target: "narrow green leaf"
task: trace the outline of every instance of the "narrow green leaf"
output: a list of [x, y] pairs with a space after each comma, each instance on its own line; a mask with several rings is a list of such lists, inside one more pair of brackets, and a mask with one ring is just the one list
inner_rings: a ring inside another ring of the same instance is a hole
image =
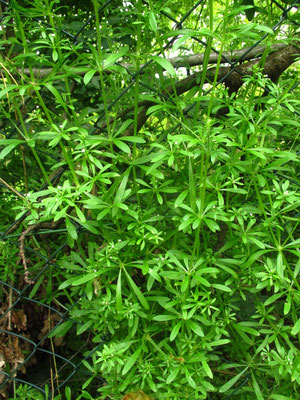
[[44, 84], [46, 85], [44, 86], [48, 88], [48, 89], [54, 96], [58, 103], [59, 104], [66, 110], [67, 110], [67, 108], [64, 101], [63, 100], [59, 92], [54, 86], [49, 83]]
[[119, 139], [114, 139], [113, 142], [119, 149], [128, 154], [132, 153], [131, 152], [131, 151], [128, 145], [121, 140]]
[[170, 335], [170, 341], [173, 341], [176, 337], [178, 334], [182, 324], [181, 320], [180, 322], [177, 323], [173, 328]]
[[197, 389], [197, 386], [194, 380], [188, 372], [186, 375], [186, 378], [189, 384], [193, 389]]
[[186, 34], [178, 38], [172, 48], [173, 51], [175, 51], [179, 49], [190, 37], [190, 35], [186, 35]]
[[252, 236], [250, 236], [249, 239], [249, 241], [257, 245], [259, 248], [264, 249], [265, 249], [265, 244], [263, 242]]
[[110, 211], [108, 207], [107, 209], [105, 209], [98, 214], [96, 219], [98, 220], [96, 221], [99, 221], [105, 217], [109, 212]]
[[122, 141], [126, 141], [136, 143], [146, 143], [145, 139], [141, 138], [143, 137], [133, 136], [124, 136], [126, 137], [122, 137]]
[[215, 232], [220, 229], [219, 225], [214, 221], [208, 218], [204, 218], [204, 221], [208, 227], [211, 231]]
[[93, 323], [93, 320], [89, 320], [82, 325], [78, 325], [77, 328], [77, 335], [79, 335], [86, 331]]
[[90, 281], [98, 276], [98, 273], [96, 272], [91, 272], [93, 273], [89, 273], [74, 280], [73, 279], [72, 286], [78, 286]]
[[94, 371], [94, 370], [92, 366], [87, 362], [88, 361], [84, 359], [83, 358], [82, 363], [92, 374]]
[[8, 145], [13, 144], [17, 145], [25, 141], [18, 139], [8, 139], [4, 138], [6, 139], [0, 139], [0, 146], [1, 146], [5, 145], [4, 146]]
[[122, 371], [122, 375], [125, 375], [132, 367], [137, 360], [142, 350], [142, 346], [140, 346], [132, 355], [132, 356], [127, 359], [127, 361], [124, 366]]
[[166, 381], [167, 386], [168, 385], [172, 382], [174, 381], [178, 374], [180, 370], [180, 368], [175, 368], [177, 369], [174, 369], [168, 377]]
[[64, 322], [59, 325], [52, 331], [48, 337], [50, 338], [55, 337], [61, 337], [65, 336], [65, 335], [69, 330], [72, 327], [73, 323], [72, 321], [68, 321]]
[[279, 252], [277, 258], [277, 264], [276, 266], [277, 272], [279, 276], [279, 277], [283, 278], [283, 275], [285, 267], [283, 261], [283, 256], [282, 252]]
[[243, 340], [243, 341], [251, 346], [253, 346], [253, 340], [247, 335], [246, 334], [243, 329], [242, 330], [238, 324], [234, 324], [234, 328], [235, 328], [237, 332]]
[[52, 58], [55, 63], [58, 59], [58, 53], [56, 49], [53, 49], [52, 54]]
[[71, 278], [70, 278], [65, 281], [61, 284], [59, 285], [58, 289], [61, 290], [65, 289], [66, 287], [70, 286], [75, 278], [73, 277]]
[[161, 57], [157, 56], [152, 56], [151, 58], [157, 63], [171, 75], [171, 76], [176, 77], [176, 72], [172, 64], [167, 60]]
[[6, 141], [9, 143], [6, 147], [5, 146], [2, 150], [0, 154], [0, 159], [3, 159], [7, 155], [16, 147], [21, 143], [25, 143], [24, 142], [23, 140], [15, 140], [14, 143], [9, 142], [11, 141], [9, 140]]
[[299, 257], [295, 267], [294, 272], [293, 274], [294, 278], [298, 278], [297, 277], [300, 271], [300, 259]]
[[40, 286], [43, 282], [44, 282], [43, 273], [35, 284], [28, 297], [31, 299], [31, 298], [35, 298], [34, 297]]
[[285, 248], [293, 247], [297, 248], [296, 247], [300, 245], [300, 238], [298, 239], [297, 239], [291, 242], [286, 245], [285, 244]]
[[230, 340], [228, 339], [221, 339], [219, 340], [213, 341], [209, 343], [209, 346], [222, 346], [222, 345], [230, 343]]
[[125, 268], [124, 267], [124, 271], [128, 280], [129, 283], [132, 289], [139, 300], [142, 306], [147, 310], [151, 309], [150, 308], [148, 303], [146, 299], [138, 287], [132, 279]]
[[198, 336], [203, 337], [204, 337], [204, 333], [202, 329], [199, 324], [194, 321], [190, 320], [186, 321], [187, 326], [191, 328], [193, 332], [197, 334]]
[[266, 158], [264, 154], [260, 151], [256, 150], [250, 150], [249, 148], [248, 152], [259, 158], [263, 160], [266, 160]]
[[85, 216], [82, 211], [81, 211], [79, 207], [75, 206], [75, 210], [77, 215], [81, 222], [84, 222], [82, 223], [86, 222], [86, 220]]
[[182, 203], [189, 192], [190, 191], [186, 190], [184, 191], [179, 195], [175, 201], [174, 206], [175, 208], [179, 206], [181, 203], [182, 205]]
[[259, 336], [260, 335], [259, 331], [258, 331], [253, 328], [249, 326], [247, 326], [241, 325], [244, 323], [239, 323], [235, 324], [235, 327], [239, 329], [239, 330], [247, 333], [251, 335], [251, 334], [255, 336]]
[[[254, 29], [261, 31], [263, 31], [271, 34], [272, 35], [274, 34], [273, 30], [269, 27], [265, 25], [257, 24], [255, 24]], [[254, 3], [254, 1], [253, 0], [249, 0], [247, 1], [251, 1], [253, 5]], [[246, 17], [250, 20], [248, 17], [248, 16]]]
[[212, 284], [212, 288], [213, 287], [219, 290], [231, 293], [233, 291], [230, 288], [224, 285], [220, 284]]
[[277, 300], [285, 294], [284, 292], [279, 292], [281, 293], [277, 293], [271, 296], [264, 302], [264, 306], [270, 305], [271, 304]]
[[158, 315], [153, 317], [153, 320], [158, 321], [167, 321], [171, 320], [178, 319], [178, 317], [174, 315]]
[[178, 228], [179, 231], [182, 230], [191, 225], [193, 220], [190, 218], [187, 219], [180, 224]]
[[150, 11], [149, 14], [149, 24], [150, 28], [152, 31], [157, 32], [157, 23], [154, 12]]
[[297, 335], [299, 333], [300, 329], [300, 319], [297, 320], [299, 321], [297, 321], [292, 329], [291, 334], [293, 335]]
[[[130, 166], [125, 172], [123, 176], [118, 189], [114, 200], [114, 204], [122, 203], [123, 198], [127, 183], [131, 168]], [[118, 210], [118, 208], [115, 212], [113, 209], [112, 215], [115, 216]]]
[[122, 57], [128, 52], [129, 48], [130, 47], [126, 46], [121, 49], [121, 50], [114, 54], [111, 54], [104, 60], [103, 65], [103, 69], [105, 69], [109, 67], [115, 63], [118, 59]]
[[84, 84], [86, 85], [90, 82], [94, 75], [97, 71], [95, 70], [92, 70], [88, 71], [85, 75], [83, 79]]
[[78, 237], [76, 228], [74, 226], [70, 220], [69, 217], [66, 217], [65, 221], [66, 225], [66, 230], [67, 228], [68, 233], [72, 239], [76, 240]]
[[287, 315], [289, 313], [291, 306], [291, 296], [289, 295], [287, 295], [286, 301], [284, 305], [284, 315]]
[[144, 156], [143, 156], [136, 159], [131, 163], [134, 165], [138, 165], [145, 164], [152, 161], [153, 157], [153, 154], [148, 155]]
[[224, 384], [219, 390], [220, 393], [223, 393], [230, 389], [244, 374], [249, 367], [247, 367], [237, 375]]
[[243, 264], [243, 268], [248, 268], [263, 255], [273, 250], [259, 250], [250, 256], [248, 260]]
[[0, 99], [6, 95], [9, 91], [13, 90], [19, 86], [16, 85], [6, 85], [6, 87], [0, 90]]
[[213, 374], [206, 360], [203, 359], [201, 362], [205, 372], [208, 377], [212, 379], [213, 378]]
[[161, 110], [165, 110], [169, 107], [167, 105], [163, 104], [157, 104], [159, 105], [155, 105], [148, 108], [146, 112], [146, 115], [149, 115], [156, 112], [157, 111]]
[[187, 291], [187, 290], [189, 286], [190, 280], [190, 276], [188, 275], [187, 274], [183, 281], [181, 285], [180, 289], [182, 293], [186, 291]]
[[69, 386], [66, 386], [65, 389], [65, 394], [66, 400], [71, 400], [71, 390]]
[[261, 391], [257, 382], [253, 373], [251, 372], [253, 384], [253, 386], [256, 397], [257, 400], [264, 400], [264, 396], [263, 398]]
[[[89, 385], [91, 382], [95, 377], [94, 375], [92, 376], [88, 379], [86, 380], [82, 386], [82, 389], [84, 389], [89, 386]], [[83, 395], [86, 395], [87, 393], [87, 392], [83, 390]], [[91, 400], [93, 399], [90, 397], [91, 398], [87, 397]]]
[[27, 16], [33, 17], [37, 17], [37, 16], [41, 15], [41, 12], [35, 8], [27, 7], [25, 8], [19, 5], [16, 0], [10, 0], [10, 3], [13, 8], [18, 11], [23, 13]]
[[116, 289], [116, 309], [119, 313], [122, 309], [122, 270], [120, 267], [119, 274]]
[[97, 228], [95, 228], [95, 227], [92, 223], [94, 222], [92, 221], [87, 221], [85, 222], [80, 222], [81, 225], [86, 229], [94, 234], [99, 234], [99, 232]]
[[196, 209], [196, 186], [194, 177], [194, 173], [192, 159], [193, 158], [189, 157], [188, 161], [188, 165], [189, 183], [189, 188], [190, 202], [190, 206], [193, 211], [197, 210]]
[[159, 274], [163, 277], [168, 279], [183, 280], [185, 277], [185, 273], [183, 272], [167, 271], [163, 271]]

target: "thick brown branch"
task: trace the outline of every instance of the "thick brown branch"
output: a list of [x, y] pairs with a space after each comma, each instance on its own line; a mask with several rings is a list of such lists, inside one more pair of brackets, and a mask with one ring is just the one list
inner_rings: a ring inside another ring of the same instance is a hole
[[[239, 60], [244, 61], [248, 61], [256, 58], [262, 55], [267, 48], [267, 46], [257, 46], [249, 51], [250, 48], [245, 48], [240, 50], [230, 51], [226, 51], [222, 53], [221, 63], [235, 62]], [[203, 65], [204, 59], [204, 53], [197, 53], [197, 54], [174, 57], [167, 59], [175, 68], [184, 67], [190, 67]], [[35, 77], [43, 78], [52, 72], [52, 68], [33, 68], [33, 72]], [[77, 73], [74, 67], [74, 75], [84, 76], [91, 66], [86, 66], [79, 68]], [[219, 56], [218, 53], [212, 52], [209, 57], [208, 64], [216, 64]], [[269, 48], [272, 52], [287, 46], [283, 43], [274, 43]], [[17, 68], [18, 73], [30, 76], [30, 68]], [[57, 72], [57, 74], [71, 73], [73, 68], [66, 67], [66, 71]], [[119, 64], [128, 70], [133, 68], [131, 64]], [[110, 73], [109, 69], [104, 72]]]
[[[274, 82], [276, 82], [280, 76], [299, 56], [299, 48], [292, 45], [287, 45], [273, 53], [269, 54], [266, 59], [263, 69], [263, 73], [269, 77]], [[217, 80], [220, 81], [224, 80], [225, 85], [228, 87], [230, 92], [237, 92], [243, 83], [243, 77], [253, 73], [253, 66], [260, 64], [260, 58], [238, 66], [237, 65], [233, 71], [230, 67], [221, 67], [218, 72]], [[177, 95], [180, 95], [188, 91], [199, 84], [203, 71], [189, 76], [176, 83], [175, 88]], [[140, 129], [146, 122], [149, 116], [146, 113], [147, 109], [155, 103], [148, 101], [147, 103], [143, 102], [143, 107], [138, 116], [138, 129]], [[205, 84], [213, 81], [216, 70], [217, 69], [213, 68], [206, 71], [205, 80]], [[171, 97], [174, 95], [174, 90], [173, 86], [170, 86], [162, 93]], [[133, 132], [133, 125], [131, 125], [126, 132], [125, 135], [131, 135]]]
[[[249, 48], [245, 48], [240, 50], [230, 51], [226, 51], [222, 53], [221, 63], [224, 63], [240, 61], [246, 61], [251, 60], [258, 57], [262, 55], [267, 48], [267, 46], [257, 46], [251, 50]], [[192, 55], [186, 56], [181, 56], [173, 58], [167, 59], [175, 68], [182, 67], [189, 67], [203, 65], [204, 61], [204, 53], [200, 53]], [[208, 64], [216, 64], [219, 57], [219, 53], [212, 52], [209, 57]], [[268, 48], [273, 51], [274, 51], [286, 46], [284, 43], [275, 43]]]
[[[295, 62], [300, 53], [299, 48], [293, 45], [289, 45], [282, 48], [275, 52], [268, 55], [265, 62], [263, 66], [263, 73], [270, 78], [273, 82], [277, 82], [277, 81], [280, 76], [291, 64]], [[225, 83], [229, 88], [231, 92], [236, 91], [240, 88], [243, 83], [243, 79], [242, 78], [246, 75], [252, 75], [252, 69], [254, 65], [259, 65], [261, 59], [257, 59], [241, 65], [235, 68], [235, 69], [229, 76], [225, 78]], [[228, 74], [229, 70], [228, 68], [222, 67], [219, 72], [218, 80], [222, 79]]]

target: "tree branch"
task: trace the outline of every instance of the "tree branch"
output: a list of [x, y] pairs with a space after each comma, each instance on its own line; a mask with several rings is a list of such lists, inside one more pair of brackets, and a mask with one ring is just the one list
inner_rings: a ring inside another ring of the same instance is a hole
[[[244, 61], [248, 61], [256, 58], [262, 55], [263, 53], [268, 47], [262, 45], [263, 46], [258, 46], [252, 49], [250, 47], [239, 50], [231, 51], [226, 51], [222, 53], [221, 63], [235, 62], [239, 60]], [[204, 59], [204, 53], [197, 53], [197, 54], [174, 57], [167, 59], [175, 68], [196, 66], [203, 65]], [[33, 68], [34, 77], [42, 78], [50, 74], [54, 70], [51, 68]], [[212, 52], [209, 57], [208, 64], [216, 64], [218, 60], [219, 54], [214, 52]], [[91, 69], [91, 66], [84, 66], [77, 73], [74, 68], [74, 75], [84, 76], [88, 70]], [[287, 46], [283, 43], [273, 43], [268, 50], [275, 51]], [[30, 68], [18, 68], [17, 70], [19, 74], [23, 74], [30, 77]], [[70, 67], [63, 67], [64, 71], [57, 73], [59, 74], [70, 73]], [[131, 69], [133, 68], [131, 64], [118, 64], [127, 69]], [[104, 72], [110, 74], [111, 72], [109, 69]]]
[[[273, 82], [276, 82], [282, 73], [294, 62], [295, 62], [300, 53], [299, 47], [292, 45], [285, 45], [285, 46], [267, 56], [263, 69], [263, 74], [267, 75]], [[231, 67], [223, 67], [219, 68], [217, 80], [219, 81], [223, 81], [228, 88], [230, 93], [237, 92], [243, 83], [243, 77], [247, 75], [252, 75], [253, 71], [253, 66], [259, 64], [260, 58], [235, 67], [233, 71]], [[176, 95], [180, 95], [188, 91], [199, 84], [203, 71], [193, 74], [177, 82], [175, 86]], [[147, 115], [146, 110], [155, 103], [149, 101], [141, 103], [143, 107], [138, 116], [137, 127], [138, 131], [145, 124], [150, 115]], [[211, 68], [206, 71], [205, 78], [205, 83], [211, 83], [213, 80], [216, 72], [216, 68]], [[163, 95], [170, 97], [174, 95], [174, 87], [171, 86], [163, 91]], [[133, 123], [127, 130], [123, 135], [133, 135]]]
[[[259, 57], [267, 48], [267, 46], [257, 46], [252, 49], [250, 47], [239, 50], [231, 51], [226, 51], [222, 53], [221, 63], [235, 62], [241, 59], [241, 61], [247, 61]], [[188, 67], [203, 65], [204, 59], [204, 53], [199, 53], [194, 55], [186, 56], [181, 56], [168, 59], [169, 62], [176, 68], [190, 66]], [[214, 52], [209, 55], [208, 64], [216, 64], [218, 60], [219, 54]], [[287, 45], [283, 43], [273, 43], [269, 48], [270, 50], [275, 51]]]

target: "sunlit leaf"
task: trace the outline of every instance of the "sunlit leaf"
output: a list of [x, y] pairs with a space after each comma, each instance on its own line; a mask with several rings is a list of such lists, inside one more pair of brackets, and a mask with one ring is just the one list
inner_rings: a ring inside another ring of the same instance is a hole
[[152, 56], [152, 59], [157, 63], [172, 76], [174, 77], [176, 76], [176, 72], [173, 66], [167, 59], [157, 56]]

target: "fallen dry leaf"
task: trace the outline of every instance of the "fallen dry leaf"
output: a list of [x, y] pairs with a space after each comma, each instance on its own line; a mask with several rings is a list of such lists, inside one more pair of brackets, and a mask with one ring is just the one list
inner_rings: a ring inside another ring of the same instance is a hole
[[27, 328], [27, 317], [24, 311], [23, 309], [17, 311], [13, 310], [12, 313], [12, 322], [15, 328], [19, 331], [25, 331]]
[[136, 392], [132, 392], [125, 395], [122, 399], [123, 400], [152, 400], [151, 397], [150, 397], [143, 392], [143, 391], [140, 390]]

